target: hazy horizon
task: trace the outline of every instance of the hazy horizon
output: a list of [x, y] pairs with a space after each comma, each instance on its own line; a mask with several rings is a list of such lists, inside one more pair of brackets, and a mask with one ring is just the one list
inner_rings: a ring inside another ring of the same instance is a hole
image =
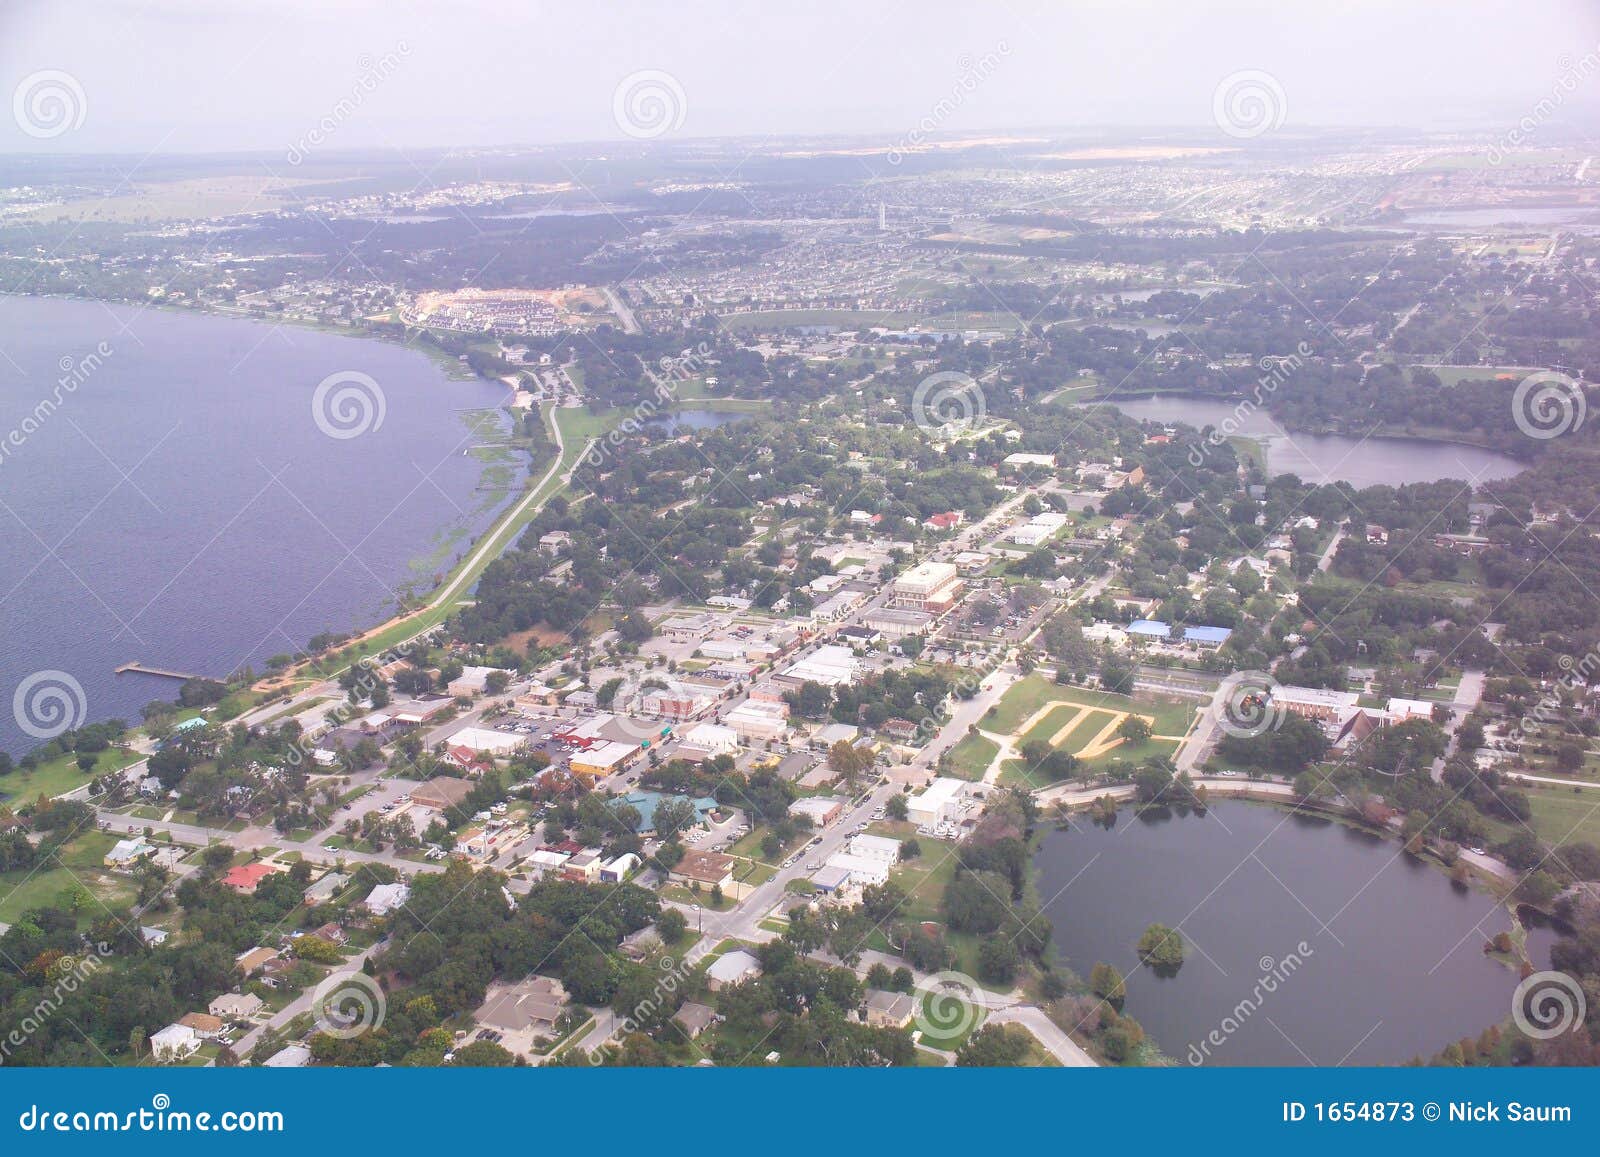
[[[0, 119], [0, 152], [15, 154], [323, 152], [538, 146], [641, 139], [671, 141], [757, 136], [955, 134], [992, 131], [1191, 129], [1226, 140], [1213, 113], [1221, 85], [1237, 76], [1271, 96], [1282, 132], [1353, 128], [1431, 130], [1511, 124], [1554, 97], [1557, 114], [1538, 117], [1542, 132], [1584, 135], [1600, 118], [1600, 8], [1574, 0], [1533, 7], [1507, 0], [1389, 4], [1357, 0], [1335, 12], [1312, 6], [1240, 0], [1201, 7], [1164, 0], [1081, 0], [975, 9], [955, 3], [855, 5], [823, 0], [794, 15], [723, 0], [665, 6], [625, 3], [535, 9], [496, 0], [333, 0], [231, 0], [18, 0], [0, 13], [0, 79], [14, 115]], [[52, 99], [65, 101], [65, 120], [38, 131]], [[631, 94], [641, 117], [661, 116], [640, 132], [624, 110]]]

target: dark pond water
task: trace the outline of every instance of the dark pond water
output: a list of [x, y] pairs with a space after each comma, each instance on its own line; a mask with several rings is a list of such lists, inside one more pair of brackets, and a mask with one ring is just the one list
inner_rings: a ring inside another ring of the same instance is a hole
[[1265, 443], [1268, 468], [1274, 475], [1291, 473], [1310, 483], [1348, 482], [1358, 488], [1380, 484], [1397, 485], [1451, 478], [1487, 481], [1512, 477], [1525, 467], [1509, 456], [1472, 446], [1410, 438], [1358, 438], [1333, 434], [1310, 434], [1287, 430], [1263, 409], [1241, 414], [1233, 403], [1168, 395], [1160, 395], [1097, 404], [1112, 404], [1123, 413], [1140, 420], [1185, 424], [1200, 430], [1208, 425]]
[[639, 423], [644, 428], [663, 431], [681, 430], [696, 431], [711, 429], [750, 419], [749, 413], [698, 409], [684, 409], [657, 414]]
[[[1078, 819], [1071, 830], [1047, 833], [1037, 856], [1038, 885], [1059, 957], [1081, 977], [1101, 960], [1115, 965], [1129, 978], [1126, 1010], [1167, 1054], [1182, 1063], [1233, 1065], [1392, 1064], [1423, 1056], [1507, 1018], [1518, 975], [1482, 952], [1483, 943], [1511, 925], [1510, 913], [1484, 893], [1456, 888], [1441, 871], [1402, 855], [1397, 843], [1335, 824], [1238, 801], [1224, 801], [1202, 816], [1122, 814], [1109, 831]], [[1179, 928], [1189, 945], [1186, 960], [1173, 978], [1162, 978], [1136, 964], [1134, 945], [1152, 921]], [[1532, 940], [1534, 963], [1545, 968], [1555, 933], [1545, 929]]]

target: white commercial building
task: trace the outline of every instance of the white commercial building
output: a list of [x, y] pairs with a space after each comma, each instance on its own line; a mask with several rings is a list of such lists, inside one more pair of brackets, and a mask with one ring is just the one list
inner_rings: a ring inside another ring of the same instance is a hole
[[1432, 716], [1434, 705], [1431, 701], [1401, 698], [1390, 698], [1387, 703], [1386, 710], [1387, 719], [1393, 723], [1403, 722], [1412, 719], [1432, 720]]
[[858, 663], [852, 651], [847, 647], [836, 645], [820, 646], [813, 654], [792, 664], [782, 672], [785, 677], [804, 682], [815, 682], [829, 687], [852, 684], [856, 678]]
[[525, 736], [517, 733], [510, 733], [475, 727], [465, 727], [449, 736], [446, 742], [449, 747], [464, 747], [478, 754], [501, 755], [515, 750], [525, 742]]
[[849, 842], [849, 851], [851, 855], [863, 859], [881, 862], [887, 865], [892, 865], [898, 862], [902, 842], [892, 838], [867, 834], [855, 834]]
[[779, 738], [787, 731], [787, 704], [756, 700], [749, 700], [724, 714], [724, 724], [746, 742], [768, 742]]
[[966, 782], [948, 777], [938, 777], [925, 791], [908, 799], [908, 819], [919, 826], [931, 826], [954, 819], [958, 812], [958, 807], [964, 796]]
[[841, 852], [830, 856], [825, 863], [827, 867], [848, 873], [848, 885], [856, 887], [877, 886], [887, 882], [890, 865], [879, 860], [865, 858], [849, 853]]
[[682, 743], [683, 747], [703, 752], [710, 756], [714, 756], [735, 751], [738, 746], [738, 735], [732, 728], [710, 723], [703, 723], [694, 727], [683, 736]]

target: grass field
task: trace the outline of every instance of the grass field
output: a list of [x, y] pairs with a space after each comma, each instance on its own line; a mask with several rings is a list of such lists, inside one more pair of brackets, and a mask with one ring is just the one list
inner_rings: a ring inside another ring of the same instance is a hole
[[1525, 789], [1532, 811], [1531, 826], [1542, 841], [1552, 846], [1573, 842], [1584, 842], [1600, 846], [1600, 791], [1591, 788], [1577, 789], [1525, 785]]
[[103, 870], [103, 858], [117, 840], [114, 835], [90, 830], [64, 846], [55, 865], [37, 865], [34, 869], [0, 874], [0, 923], [15, 923], [28, 909], [57, 905], [64, 896], [82, 887], [94, 898], [80, 902], [77, 910], [85, 922], [103, 916], [107, 908], [124, 908], [136, 897], [133, 882]]
[[1426, 369], [1436, 374], [1444, 386], [1453, 386], [1468, 380], [1504, 380], [1513, 385], [1529, 374], [1535, 372], [1532, 368], [1500, 366], [1414, 366], [1413, 369]]
[[1031, 675], [1017, 682], [1003, 697], [992, 715], [988, 716], [979, 724], [985, 731], [1011, 733], [1047, 703], [1055, 703], [1091, 707], [1103, 712], [1124, 713], [1131, 712], [1151, 717], [1156, 735], [1180, 736], [1187, 731], [1196, 709], [1194, 704], [1183, 700], [1144, 695], [1130, 697], [1056, 684], [1037, 675]]
[[956, 861], [951, 844], [924, 837], [917, 837], [923, 853], [914, 859], [898, 863], [891, 871], [891, 879], [907, 891], [908, 899], [896, 917], [911, 921], [941, 920], [940, 906], [944, 892], [955, 872]]
[[964, 736], [951, 751], [948, 770], [954, 777], [972, 781], [980, 780], [1000, 748], [997, 743], [983, 736], [975, 734]]
[[143, 758], [138, 753], [116, 748], [101, 752], [93, 772], [82, 772], [77, 766], [73, 755], [65, 755], [41, 764], [31, 771], [15, 770], [9, 775], [0, 779], [0, 790], [6, 799], [19, 802], [33, 799], [40, 795], [54, 796], [66, 793], [84, 785], [95, 775], [125, 768]]

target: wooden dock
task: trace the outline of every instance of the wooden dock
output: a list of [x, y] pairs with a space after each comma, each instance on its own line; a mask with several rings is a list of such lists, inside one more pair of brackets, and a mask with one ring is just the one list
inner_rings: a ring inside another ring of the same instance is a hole
[[135, 673], [168, 678], [183, 681], [205, 678], [205, 676], [162, 668], [152, 667], [135, 661], [126, 663], [114, 669], [116, 674]]

